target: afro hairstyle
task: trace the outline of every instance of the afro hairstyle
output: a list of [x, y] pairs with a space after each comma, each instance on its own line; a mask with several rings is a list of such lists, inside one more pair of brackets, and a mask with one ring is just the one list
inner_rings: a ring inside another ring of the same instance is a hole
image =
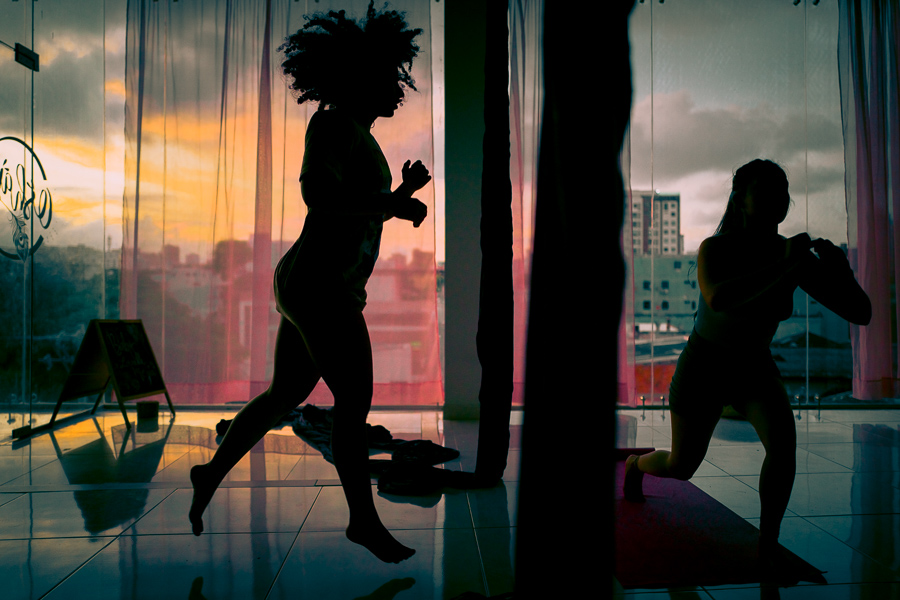
[[381, 11], [374, 10], [374, 0], [370, 0], [365, 18], [359, 21], [347, 17], [344, 10], [304, 15], [306, 22], [296, 33], [288, 36], [278, 49], [286, 57], [280, 66], [298, 104], [312, 101], [320, 103], [320, 109], [327, 105], [334, 106], [362, 80], [373, 72], [395, 69], [399, 84], [417, 90], [411, 75], [412, 62], [421, 48], [413, 41], [423, 30], [409, 28], [404, 13], [387, 9], [387, 2]]

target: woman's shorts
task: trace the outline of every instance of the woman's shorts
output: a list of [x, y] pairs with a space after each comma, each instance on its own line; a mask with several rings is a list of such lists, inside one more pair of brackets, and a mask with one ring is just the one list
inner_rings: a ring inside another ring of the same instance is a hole
[[296, 245], [281, 259], [275, 269], [273, 287], [277, 311], [298, 326], [300, 317], [309, 318], [313, 315], [326, 314], [333, 311], [362, 311], [366, 304], [364, 300], [360, 299], [344, 282], [339, 274], [329, 270], [300, 262], [295, 256]]
[[747, 402], [767, 402], [778, 403], [786, 401], [786, 393], [783, 386], [780, 373], [768, 348], [747, 350], [732, 349], [713, 343], [693, 332], [679, 358], [669, 389], [669, 399], [670, 409], [681, 416], [719, 416], [724, 407], [729, 405], [742, 414], [746, 414]]

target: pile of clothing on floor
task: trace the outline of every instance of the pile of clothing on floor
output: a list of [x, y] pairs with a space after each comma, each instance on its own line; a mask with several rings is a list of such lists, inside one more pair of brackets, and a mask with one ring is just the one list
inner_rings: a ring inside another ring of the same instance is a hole
[[[390, 453], [391, 459], [369, 459], [370, 472], [378, 478], [378, 490], [384, 493], [401, 495], [420, 496], [436, 494], [447, 485], [454, 487], [454, 475], [460, 473], [434, 467], [440, 464], [460, 457], [459, 450], [442, 446], [428, 440], [408, 440], [396, 439], [384, 426], [367, 424], [367, 437], [371, 454]], [[331, 434], [333, 423], [333, 416], [330, 408], [321, 408], [314, 405], [303, 405], [284, 416], [279, 426], [290, 424], [295, 434], [321, 453], [328, 463], [334, 464], [331, 446]], [[226, 433], [231, 421], [222, 419], [215, 429], [220, 436]]]

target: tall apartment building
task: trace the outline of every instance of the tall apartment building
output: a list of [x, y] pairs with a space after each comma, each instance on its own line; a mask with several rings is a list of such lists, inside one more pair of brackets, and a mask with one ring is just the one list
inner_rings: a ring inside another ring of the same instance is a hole
[[684, 241], [680, 225], [680, 194], [663, 194], [646, 191], [634, 191], [632, 197], [631, 209], [632, 221], [633, 249], [635, 256], [650, 255], [679, 255], [684, 253]]

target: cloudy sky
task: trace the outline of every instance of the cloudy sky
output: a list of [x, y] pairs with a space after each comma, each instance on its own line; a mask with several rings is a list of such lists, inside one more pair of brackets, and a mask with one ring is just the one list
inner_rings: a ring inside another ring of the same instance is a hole
[[[10, 46], [21, 43], [39, 53], [40, 71], [32, 79], [31, 72], [13, 61], [13, 51], [0, 47], [0, 134], [24, 139], [33, 146], [47, 174], [47, 187], [52, 191], [53, 219], [50, 229], [37, 232], [47, 241], [58, 245], [85, 244], [100, 248], [104, 244], [104, 206], [106, 210], [106, 232], [115, 246], [121, 244], [122, 159], [124, 152], [123, 119], [124, 115], [125, 5], [124, 1], [80, 0], [77, 6], [58, 0], [43, 2], [0, 2], [0, 41]], [[14, 143], [0, 144], [0, 161], [21, 162], [21, 153]], [[0, 248], [8, 247], [7, 209], [0, 208]], [[0, 198], [6, 206], [11, 203], [8, 194]], [[33, 112], [28, 111], [33, 88]]]
[[[756, 0], [752, 2], [723, 2], [719, 0], [648, 0], [636, 4], [630, 23], [635, 90], [631, 132], [631, 181], [633, 189], [681, 194], [685, 250], [692, 251], [713, 231], [725, 207], [733, 170], [756, 157], [772, 158], [787, 169], [795, 205], [781, 231], [787, 235], [803, 231], [839, 242], [846, 240], [846, 220], [843, 204], [843, 158], [836, 51], [837, 0], [821, 0], [817, 6], [806, 0], [795, 6], [792, 0]], [[41, 160], [52, 178], [55, 230], [44, 235], [58, 243], [104, 244], [104, 228], [114, 247], [120, 245], [124, 153], [125, 0], [80, 0], [77, 11], [57, 0], [43, 0], [35, 5], [35, 46], [41, 54], [41, 72], [35, 79], [35, 135]], [[0, 85], [0, 128], [5, 136], [23, 130], [26, 90], [24, 69], [10, 62], [12, 53], [4, 48]], [[435, 96], [435, 228], [439, 249], [442, 244], [442, 85], [438, 78], [432, 91], [419, 76], [421, 95], [400, 111], [397, 116], [426, 115], [414, 102]], [[26, 2], [4, 2], [0, 4], [0, 40], [14, 46], [30, 21]], [[217, 73], [221, 65], [197, 49], [185, 32], [172, 31], [172, 65], [208, 62]], [[190, 96], [197, 107], [217, 104], [219, 88], [194, 77]], [[208, 123], [181, 119], [179, 136], [209, 139]], [[378, 123], [375, 133], [380, 141], [407, 134], [411, 123]], [[303, 214], [295, 192], [285, 223], [285, 237], [296, 234]], [[440, 19], [435, 19], [436, 52], [423, 52], [418, 65], [432, 62], [439, 79], [441, 70]], [[192, 236], [191, 216], [185, 215], [185, 227], [173, 230], [167, 242], [184, 242]], [[145, 131], [150, 135], [161, 132], [161, 122], [148, 121]], [[247, 237], [238, 217], [235, 237]], [[5, 247], [6, 232], [0, 222], [0, 247]], [[188, 93], [187, 83], [180, 82], [179, 93]], [[413, 129], [428, 130], [412, 122]]]
[[[230, 38], [229, 91], [224, 130], [219, 123], [223, 68], [221, 56], [225, 3], [206, 0], [191, 2], [147, 4], [150, 26], [143, 126], [141, 210], [142, 249], [158, 252], [162, 243], [182, 245], [182, 255], [192, 252], [209, 255], [210, 223], [216, 218], [216, 238], [248, 239], [253, 232], [256, 152], [258, 71], [262, 29], [251, 24], [265, 19], [264, 3], [234, 3], [232, 17], [237, 33]], [[12, 50], [0, 47], [0, 136], [15, 135], [32, 144], [48, 175], [53, 198], [53, 227], [41, 233], [48, 243], [121, 247], [125, 176], [126, 0], [43, 0], [39, 2], [0, 2], [0, 41], [10, 46], [20, 42], [40, 53], [40, 71], [33, 77], [34, 112], [30, 113], [31, 73], [14, 62]], [[391, 6], [406, 11], [412, 27], [425, 28], [413, 73], [419, 92], [411, 92], [398, 114], [402, 119], [380, 120], [373, 132], [387, 155], [397, 184], [404, 159], [420, 159], [432, 166], [431, 63], [436, 60], [430, 43], [429, 5], [413, 0], [395, 0]], [[277, 67], [282, 55], [273, 52], [273, 167], [286, 173], [273, 182], [273, 237], [297, 238], [305, 215], [298, 186], [304, 128], [316, 105], [297, 106], [285, 92], [285, 83]], [[364, 13], [366, 0], [273, 3], [274, 19], [285, 29], [273, 32], [273, 51], [287, 33], [303, 26], [303, 13], [346, 7], [354, 18]], [[431, 228], [403, 228], [392, 222], [382, 250], [386, 256], [401, 248], [433, 246], [434, 220]], [[21, 162], [21, 150], [14, 144], [0, 142], [0, 161]], [[0, 248], [9, 247], [12, 231], [6, 232], [6, 218], [0, 218]], [[430, 187], [418, 195], [425, 203], [435, 202]], [[162, 107], [164, 73], [167, 81], [165, 112]], [[238, 150], [216, 154], [222, 143]], [[11, 206], [9, 194], [0, 199]], [[161, 210], [164, 188], [166, 209]], [[34, 136], [29, 132], [33, 115]]]
[[663, 4], [650, 0], [637, 4], [631, 20], [632, 63], [635, 90], [631, 129], [631, 180], [634, 191], [655, 188], [663, 193], [681, 193], [685, 251], [695, 251], [702, 239], [712, 234], [724, 210], [734, 169], [758, 157], [772, 159], [787, 169], [794, 206], [780, 232], [788, 236], [805, 230], [815, 237], [827, 237], [839, 243], [846, 241], [846, 219], [843, 202], [843, 154], [837, 64], [837, 0], [821, 0], [817, 7], [807, 0], [794, 7], [793, 0], [756, 0], [752, 2], [724, 2], [713, 0], [668, 0]]

